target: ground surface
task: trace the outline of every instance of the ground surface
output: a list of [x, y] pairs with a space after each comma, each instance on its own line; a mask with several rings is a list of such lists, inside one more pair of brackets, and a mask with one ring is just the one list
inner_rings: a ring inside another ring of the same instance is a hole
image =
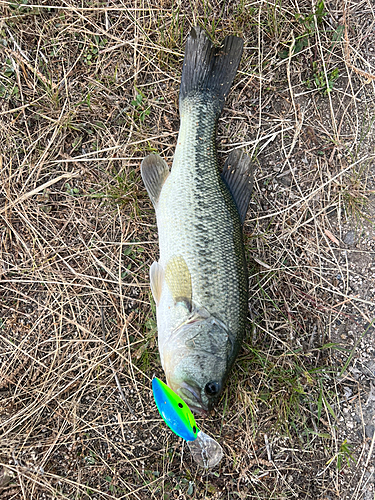
[[[367, 500], [375, 498], [375, 364], [374, 315], [375, 241], [374, 224], [375, 15], [372, 0], [327, 2], [316, 5], [304, 1], [262, 2], [137, 2], [25, 2], [0, 1], [0, 197], [0, 311], [0, 495], [2, 499], [85, 499], [124, 498], [138, 499], [217, 498]], [[153, 373], [163, 377], [155, 339], [155, 313], [149, 289], [148, 268], [157, 257], [157, 237], [154, 213], [140, 179], [140, 159], [156, 150], [171, 164], [179, 123], [177, 104], [184, 42], [192, 25], [202, 24], [217, 43], [228, 33], [244, 37], [245, 47], [240, 69], [218, 126], [218, 146], [221, 163], [233, 147], [244, 147], [257, 165], [254, 194], [244, 228], [250, 276], [249, 330], [226, 391], [214, 414], [198, 424], [222, 444], [225, 454], [220, 466], [208, 473], [197, 467], [183, 443], [164, 426], [153, 402], [150, 383]], [[105, 320], [105, 334], [101, 326], [101, 309]]]

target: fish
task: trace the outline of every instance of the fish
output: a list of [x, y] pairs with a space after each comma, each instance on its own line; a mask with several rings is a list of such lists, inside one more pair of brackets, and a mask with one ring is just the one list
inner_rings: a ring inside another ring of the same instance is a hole
[[242, 230], [252, 191], [254, 167], [250, 158], [242, 150], [232, 150], [221, 173], [219, 166], [216, 144], [217, 123], [238, 68], [243, 50], [243, 39], [228, 35], [220, 47], [215, 47], [202, 28], [193, 26], [186, 42], [179, 97], [180, 126], [172, 168], [156, 153], [144, 158], [141, 164], [141, 176], [156, 213], [160, 257], [150, 266], [150, 285], [156, 308], [159, 353], [168, 386], [182, 398], [194, 413], [207, 415], [219, 401], [242, 342], [246, 327], [248, 307], [248, 280]]

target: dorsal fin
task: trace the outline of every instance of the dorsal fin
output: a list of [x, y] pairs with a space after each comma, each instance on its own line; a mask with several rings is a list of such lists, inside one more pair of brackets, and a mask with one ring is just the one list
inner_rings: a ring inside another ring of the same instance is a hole
[[251, 163], [251, 158], [240, 149], [236, 149], [231, 152], [225, 164], [223, 171], [221, 175], [223, 180], [231, 193], [236, 204], [242, 224], [243, 224], [245, 219], [252, 192], [253, 184], [253, 177], [255, 166]]

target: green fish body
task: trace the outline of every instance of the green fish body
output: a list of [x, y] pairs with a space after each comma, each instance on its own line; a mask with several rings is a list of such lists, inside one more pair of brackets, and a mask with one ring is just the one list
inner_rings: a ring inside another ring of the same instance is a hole
[[242, 51], [242, 40], [235, 37], [227, 37], [221, 50], [214, 48], [202, 29], [193, 28], [187, 42], [180, 92], [180, 129], [172, 168], [170, 172], [166, 163], [158, 155], [151, 155], [144, 159], [141, 169], [143, 180], [156, 210], [160, 252], [160, 260], [152, 264], [150, 271], [151, 287], [157, 308], [158, 341], [161, 360], [168, 384], [195, 412], [202, 413], [209, 411], [219, 398], [232, 365], [238, 353], [244, 333], [248, 307], [248, 283], [242, 235], [242, 221], [246, 213], [252, 187], [252, 170], [248, 157], [239, 151], [232, 152], [221, 174], [219, 170], [215, 142], [217, 121], [238, 66]]

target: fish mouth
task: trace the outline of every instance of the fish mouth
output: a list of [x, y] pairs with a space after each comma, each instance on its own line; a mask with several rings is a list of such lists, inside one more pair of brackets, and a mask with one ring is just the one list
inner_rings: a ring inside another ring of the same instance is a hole
[[182, 382], [180, 386], [178, 391], [182, 396], [182, 397], [188, 405], [191, 411], [202, 416], [208, 416], [209, 412], [209, 408], [202, 400], [200, 391], [199, 387], [195, 384], [190, 382]]

